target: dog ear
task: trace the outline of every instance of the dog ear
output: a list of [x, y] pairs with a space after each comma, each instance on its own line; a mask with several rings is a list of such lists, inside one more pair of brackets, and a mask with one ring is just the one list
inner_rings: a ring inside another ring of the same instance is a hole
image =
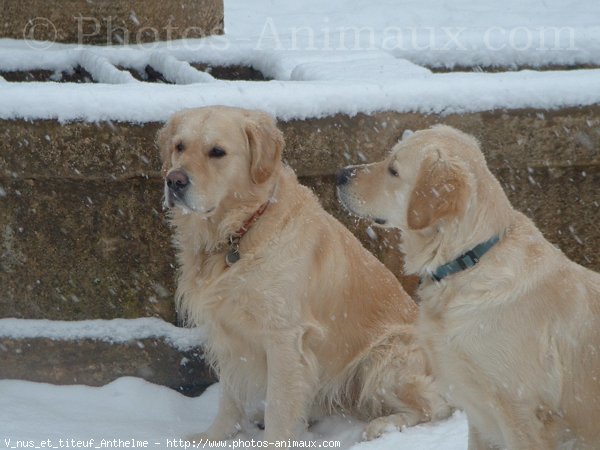
[[162, 163], [162, 167], [161, 172], [164, 177], [169, 169], [170, 161], [169, 157], [170, 155], [169, 147], [170, 143], [169, 140], [172, 134], [172, 121], [170, 120], [158, 131], [156, 141], [157, 145], [159, 149]]
[[278, 129], [273, 118], [265, 113], [253, 113], [248, 118], [248, 122], [245, 128], [249, 145], [251, 162], [250, 167], [251, 179], [256, 184], [260, 184], [264, 182], [271, 176], [280, 160], [284, 144], [284, 140], [282, 132]]
[[409, 228], [413, 230], [421, 230], [432, 226], [441, 220], [459, 216], [463, 213], [466, 206], [468, 192], [466, 174], [462, 166], [456, 161], [444, 160], [438, 150], [422, 162], [415, 186], [410, 196], [407, 214], [407, 223]]

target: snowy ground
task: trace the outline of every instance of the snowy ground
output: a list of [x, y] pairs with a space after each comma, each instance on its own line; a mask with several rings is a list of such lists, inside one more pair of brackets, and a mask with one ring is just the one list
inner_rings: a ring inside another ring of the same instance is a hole
[[[157, 386], [136, 378], [122, 378], [101, 388], [82, 386], [56, 386], [21, 381], [5, 380], [0, 381], [0, 448], [16, 448], [20, 443], [31, 443], [30, 447], [40, 448], [44, 442], [51, 441], [45, 446], [57, 448], [68, 443], [73, 447], [73, 440], [88, 443], [93, 440], [92, 447], [101, 447], [102, 440], [147, 441], [147, 448], [161, 449], [174, 447], [182, 437], [204, 430], [210, 423], [216, 412], [219, 385], [212, 386], [200, 397], [191, 399], [165, 387]], [[316, 441], [318, 445], [326, 441], [340, 441], [340, 448], [353, 448], [359, 450], [377, 449], [444, 450], [466, 450], [467, 431], [466, 420], [460, 412], [447, 421], [434, 425], [422, 425], [400, 432], [391, 432], [374, 441], [359, 444], [363, 424], [355, 420], [339, 417], [330, 417], [316, 424], [300, 438], [303, 442]], [[228, 443], [233, 447], [236, 439], [262, 440], [262, 431], [255, 428]], [[142, 444], [134, 448], [143, 448]]]
[[[31, 442], [39, 447], [43, 441], [50, 440], [60, 448], [60, 439], [88, 441], [92, 438], [99, 446], [103, 439], [111, 441], [115, 439], [148, 441], [149, 448], [168, 448], [168, 442], [202, 431], [208, 427], [217, 411], [218, 385], [213, 386], [199, 398], [190, 399], [168, 388], [151, 384], [141, 379], [128, 377], [120, 379], [101, 388], [82, 386], [59, 386], [15, 380], [0, 380], [0, 448], [16, 448], [18, 442]], [[8, 319], [0, 319], [0, 337], [19, 339], [44, 338], [58, 340], [93, 339], [111, 343], [128, 342], [146, 338], [162, 338], [181, 350], [187, 350], [198, 345], [203, 339], [202, 329], [182, 329], [155, 318], [73, 321]], [[321, 441], [337, 440], [341, 442], [341, 448], [378, 449], [396, 448], [453, 450], [464, 449], [466, 445], [466, 419], [459, 413], [448, 421], [433, 425], [424, 425], [402, 432], [392, 432], [372, 442], [359, 444], [364, 424], [351, 418], [330, 417], [314, 425], [301, 439]], [[263, 432], [248, 424], [249, 432], [236, 438], [260, 440]]]

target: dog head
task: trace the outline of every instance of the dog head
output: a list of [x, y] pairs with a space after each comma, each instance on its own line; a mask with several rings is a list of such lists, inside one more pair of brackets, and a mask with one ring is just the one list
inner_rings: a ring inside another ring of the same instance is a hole
[[256, 188], [265, 184], [278, 170], [284, 143], [282, 133], [277, 129], [274, 119], [266, 113], [235, 108], [219, 106], [184, 110], [173, 115], [157, 135], [163, 166], [165, 205], [170, 208], [178, 207], [185, 211], [209, 217], [225, 207], [228, 200], [239, 199], [253, 196]]
[[338, 195], [343, 205], [350, 211], [359, 216], [369, 218], [378, 225], [385, 227], [395, 227], [404, 230], [425, 230], [459, 218], [465, 214], [474, 182], [474, 174], [480, 166], [485, 166], [485, 160], [475, 139], [459, 131], [447, 126], [437, 126], [431, 129], [416, 132], [395, 145], [388, 157], [377, 163], [348, 167], [339, 172], [337, 178]]

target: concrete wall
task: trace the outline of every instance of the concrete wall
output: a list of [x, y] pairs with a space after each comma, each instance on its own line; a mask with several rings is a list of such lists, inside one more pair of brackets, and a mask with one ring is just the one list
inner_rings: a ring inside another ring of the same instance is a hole
[[0, 9], [2, 16], [0, 27], [0, 37], [53, 42], [107, 45], [134, 44], [185, 38], [196, 38], [214, 34], [221, 34], [223, 30], [223, 0], [179, 0], [175, 1], [151, 0], [0, 0]]

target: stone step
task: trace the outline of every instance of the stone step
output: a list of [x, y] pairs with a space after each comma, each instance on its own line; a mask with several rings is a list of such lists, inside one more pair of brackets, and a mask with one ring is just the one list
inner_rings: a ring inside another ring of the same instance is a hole
[[204, 330], [178, 327], [156, 318], [148, 318], [105, 320], [61, 321], [6, 318], [0, 321], [0, 377], [61, 384], [82, 384], [100, 386], [123, 376], [141, 377], [151, 382], [168, 386], [188, 395], [196, 395], [214, 381], [213, 374], [204, 363], [200, 347], [204, 339]]
[[156, 384], [168, 386], [190, 396], [199, 395], [206, 387], [215, 382], [214, 374], [204, 365], [201, 352], [197, 349], [184, 351], [175, 348], [163, 339], [141, 339], [123, 343], [109, 343], [92, 339], [70, 340], [55, 340], [44, 338], [16, 339], [0, 338], [0, 379], [19, 379], [57, 384], [81, 384], [93, 386], [102, 386], [122, 376], [135, 376]]

